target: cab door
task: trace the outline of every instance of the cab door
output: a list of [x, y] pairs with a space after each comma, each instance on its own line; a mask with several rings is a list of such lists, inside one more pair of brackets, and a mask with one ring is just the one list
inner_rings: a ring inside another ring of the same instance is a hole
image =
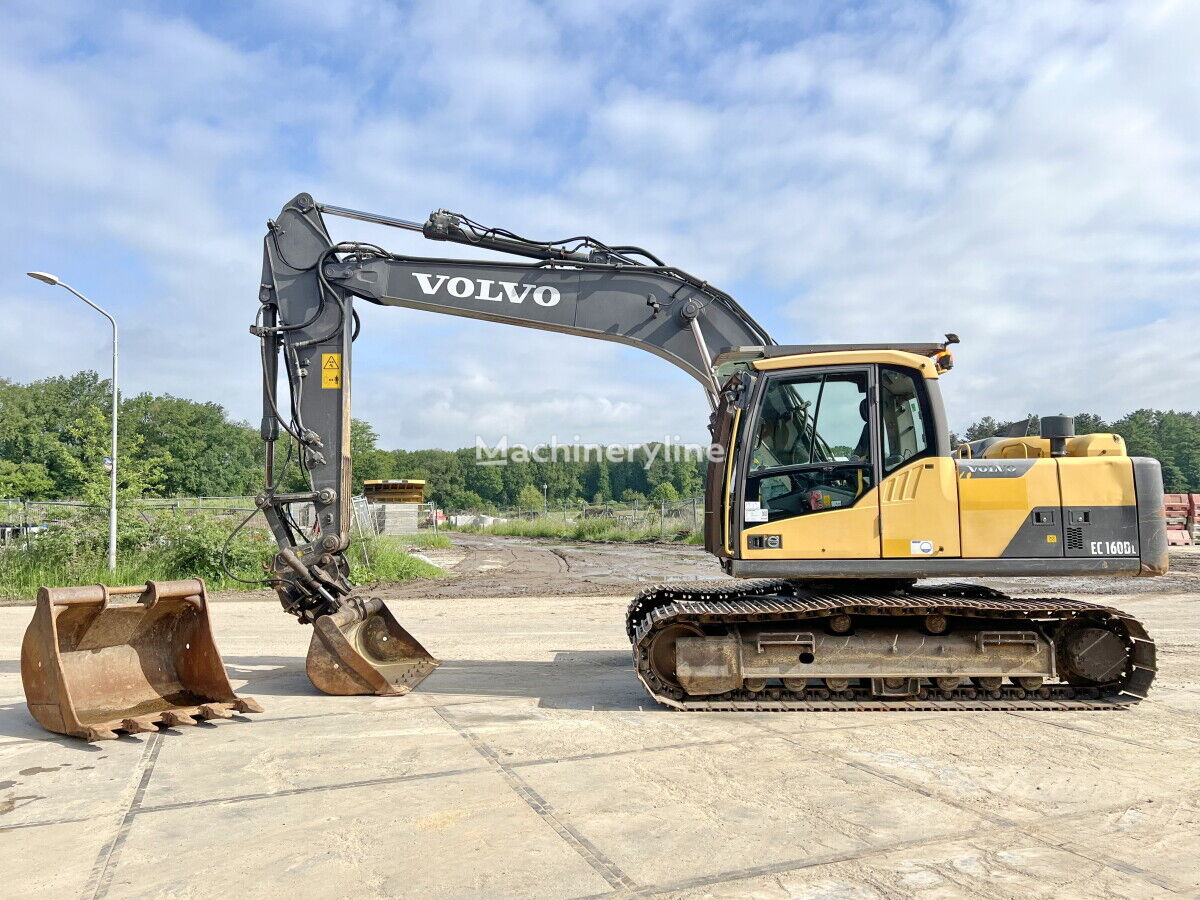
[[738, 542], [741, 559], [871, 559], [880, 557], [880, 512], [877, 485], [875, 414], [871, 400], [875, 377], [874, 366], [835, 366], [781, 371], [762, 378], [749, 414], [743, 415], [738, 432], [737, 463], [742, 485], [734, 513], [741, 527]]
[[736, 455], [736, 440], [744, 410], [750, 398], [752, 379], [747, 372], [739, 372], [730, 377], [722, 387], [718, 405], [710, 417], [711, 449], [706, 474], [704, 514], [704, 534], [706, 551], [718, 556], [734, 556], [734, 547], [731, 538], [738, 522], [731, 519], [736, 483], [733, 477]]
[[880, 366], [878, 381], [878, 415], [880, 426], [880, 498], [882, 529], [882, 554], [886, 558], [956, 557], [961, 556], [957, 468], [954, 459], [947, 455], [940, 455], [933, 412], [936, 384], [931, 390], [930, 381], [914, 370], [898, 366]]

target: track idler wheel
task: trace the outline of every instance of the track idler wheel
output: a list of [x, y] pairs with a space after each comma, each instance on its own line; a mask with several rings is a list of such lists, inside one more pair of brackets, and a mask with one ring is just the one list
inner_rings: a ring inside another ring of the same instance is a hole
[[1110, 628], [1090, 623], [1072, 623], [1056, 641], [1059, 668], [1068, 683], [1075, 685], [1099, 685], [1118, 680], [1126, 669], [1129, 653], [1125, 640]]
[[662, 629], [653, 636], [649, 649], [649, 664], [653, 673], [663, 684], [681, 691], [676, 672], [676, 642], [680, 637], [691, 636], [703, 636], [703, 632], [697, 626], [689, 624], [672, 624]]

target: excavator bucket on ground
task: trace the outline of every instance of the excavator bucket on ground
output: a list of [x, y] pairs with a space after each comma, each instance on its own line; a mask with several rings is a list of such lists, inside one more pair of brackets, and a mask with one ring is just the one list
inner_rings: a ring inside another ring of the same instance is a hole
[[[236, 697], [212, 636], [204, 581], [193, 579], [125, 587], [89, 586], [39, 589], [34, 617], [24, 636], [21, 658], [22, 681], [31, 715], [47, 730], [92, 741], [117, 738], [117, 730], [132, 733], [154, 731], [158, 725], [194, 725], [197, 719], [229, 718], [235, 713], [263, 711], [254, 699]], [[118, 602], [117, 597], [137, 595], [131, 602]]]
[[402, 695], [408, 693], [440, 664], [398, 622], [380, 598], [371, 598], [366, 600], [352, 599], [336, 613], [322, 616], [316, 620], [307, 658], [307, 672], [311, 681], [320, 690], [331, 695]]

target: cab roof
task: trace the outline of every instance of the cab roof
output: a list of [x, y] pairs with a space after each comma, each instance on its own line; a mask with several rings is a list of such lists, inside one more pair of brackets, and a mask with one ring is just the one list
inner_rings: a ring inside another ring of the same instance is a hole
[[960, 342], [956, 334], [947, 334], [945, 341], [925, 343], [883, 343], [744, 346], [730, 349], [719, 354], [714, 361], [715, 366], [733, 362], [748, 362], [811, 354], [856, 351], [899, 351], [927, 357], [934, 357], [946, 350], [949, 345]]

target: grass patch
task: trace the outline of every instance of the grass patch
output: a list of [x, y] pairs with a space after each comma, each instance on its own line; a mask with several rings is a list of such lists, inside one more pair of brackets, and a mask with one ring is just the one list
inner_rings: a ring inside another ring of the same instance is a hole
[[[355, 542], [350, 549], [352, 566], [351, 575], [354, 582], [359, 584], [381, 581], [404, 581], [419, 578], [436, 578], [446, 576], [444, 570], [405, 552], [404, 548], [413, 545], [407, 541], [410, 535], [398, 536], [381, 536]], [[451, 544], [446, 537], [446, 547]]]
[[[151, 580], [203, 578], [212, 589], [253, 588], [262, 585], [247, 585], [225, 575], [220, 554], [237, 522], [204, 513], [164, 513], [147, 522], [136, 516], [119, 521], [116, 570], [107, 569], [107, 519], [84, 514], [0, 551], [0, 598], [33, 600], [38, 588], [88, 584], [135, 585]], [[229, 542], [227, 557], [230, 568], [243, 579], [251, 580], [263, 577], [262, 565], [269, 562], [275, 550], [274, 542], [262, 531], [246, 529]]]
[[453, 546], [449, 537], [445, 534], [440, 532], [425, 531], [407, 535], [395, 536], [397, 541], [406, 547], [428, 549], [449, 549]]
[[[259, 582], [277, 549], [273, 539], [263, 530], [248, 528], [229, 538], [239, 520], [192, 510], [160, 513], [148, 522], [135, 513], [121, 519], [118, 529], [118, 567], [110, 572], [107, 567], [107, 518], [84, 514], [0, 550], [0, 600], [32, 601], [39, 588], [89, 584], [134, 585], [149, 581], [203, 578], [211, 590], [266, 588]], [[365, 563], [360, 542], [355, 541], [350, 548], [353, 580], [358, 583], [442, 577], [444, 571], [404, 552], [408, 535], [400, 539], [383, 537], [367, 541]], [[228, 540], [227, 563], [236, 576], [256, 583], [246, 584], [228, 576], [222, 566], [222, 550]], [[449, 539], [442, 535], [428, 535], [435, 540], [427, 546], [449, 546]]]

